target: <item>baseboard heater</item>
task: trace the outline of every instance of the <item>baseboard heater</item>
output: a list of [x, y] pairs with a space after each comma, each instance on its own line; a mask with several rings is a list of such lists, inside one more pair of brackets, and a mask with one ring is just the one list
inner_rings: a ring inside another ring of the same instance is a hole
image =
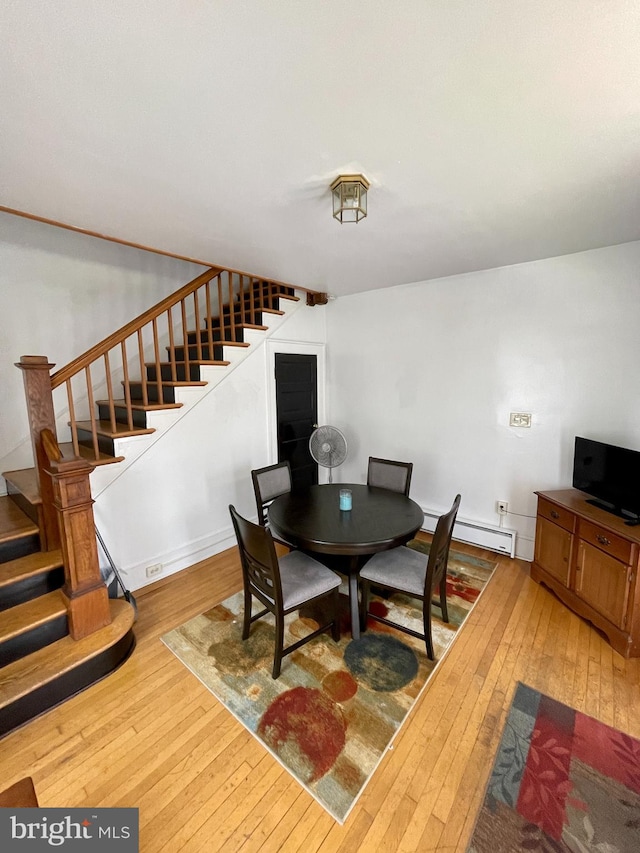
[[[513, 558], [515, 556], [516, 536], [516, 530], [471, 521], [458, 518], [454, 526], [453, 539], [459, 541], [506, 554]], [[434, 532], [438, 518], [441, 513], [430, 510], [424, 510], [424, 522], [423, 529], [429, 532]]]

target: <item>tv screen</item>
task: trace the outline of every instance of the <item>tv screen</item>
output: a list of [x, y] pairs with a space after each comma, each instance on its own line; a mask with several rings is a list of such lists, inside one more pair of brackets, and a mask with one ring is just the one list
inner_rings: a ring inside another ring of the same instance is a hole
[[573, 487], [593, 496], [596, 500], [589, 502], [632, 521], [637, 520], [640, 515], [640, 452], [576, 436], [575, 443], [573, 478]]

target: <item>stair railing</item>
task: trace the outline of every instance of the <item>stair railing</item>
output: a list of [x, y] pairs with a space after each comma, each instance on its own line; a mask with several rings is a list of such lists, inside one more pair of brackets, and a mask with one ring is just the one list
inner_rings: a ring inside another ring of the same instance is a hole
[[[163, 383], [180, 381], [175, 353], [178, 346], [184, 349], [179, 363], [184, 380], [190, 381], [192, 365], [213, 360], [214, 347], [225, 341], [235, 341], [237, 326], [257, 323], [261, 308], [274, 308], [278, 295], [294, 292], [279, 282], [265, 280], [231, 270], [211, 268], [51, 375], [51, 390], [65, 389], [67, 402], [56, 397], [57, 423], [62, 428], [67, 417], [71, 434], [71, 449], [74, 456], [84, 456], [95, 464], [102, 460], [96, 409], [97, 394], [102, 393], [112, 432], [117, 431], [116, 404], [126, 411], [126, 429], [135, 429], [134, 400], [131, 389], [131, 380], [140, 386], [135, 398], [145, 406], [163, 403]], [[87, 431], [91, 433], [91, 449], [81, 448], [77, 424], [83, 420], [88, 421]], [[146, 367], [152, 365], [156, 376], [149, 380]], [[122, 382], [123, 393], [118, 398], [115, 389]], [[164, 343], [168, 355], [163, 358], [160, 351]]]

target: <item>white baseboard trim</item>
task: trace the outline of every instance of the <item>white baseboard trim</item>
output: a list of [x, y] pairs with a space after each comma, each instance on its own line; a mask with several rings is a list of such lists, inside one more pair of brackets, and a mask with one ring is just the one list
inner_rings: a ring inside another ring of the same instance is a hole
[[[515, 555], [516, 543], [516, 530], [465, 519], [457, 517], [452, 539], [509, 555], [512, 559]], [[423, 507], [425, 517], [423, 530], [434, 533], [438, 517], [443, 513]]]
[[[233, 547], [237, 545], [233, 528], [230, 526], [215, 533], [184, 544], [178, 548], [146, 558], [144, 562], [135, 564], [119, 569], [128, 588], [134, 591], [170, 576], [214, 555]], [[151, 577], [147, 577], [146, 572], [148, 566], [162, 565], [161, 571]]]

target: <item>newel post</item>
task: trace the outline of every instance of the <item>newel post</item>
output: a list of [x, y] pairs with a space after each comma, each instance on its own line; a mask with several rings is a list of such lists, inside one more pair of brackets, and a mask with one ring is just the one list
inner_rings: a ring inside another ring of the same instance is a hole
[[57, 514], [53, 505], [53, 491], [50, 477], [43, 475], [47, 468], [47, 459], [40, 440], [41, 432], [46, 429], [50, 430], [55, 438], [56, 432], [50, 371], [55, 365], [49, 362], [45, 356], [22, 356], [16, 366], [22, 370], [26, 399], [28, 416], [36, 474], [42, 505], [40, 528], [41, 547], [45, 552], [60, 548], [60, 541]]
[[80, 639], [111, 623], [108, 592], [100, 571], [89, 477], [93, 467], [85, 460], [78, 457], [64, 459], [51, 430], [44, 430], [41, 437], [42, 450], [47, 460], [48, 474], [53, 488], [53, 503], [57, 512], [65, 575], [65, 583], [61, 591], [67, 605], [70, 635], [75, 639]]

